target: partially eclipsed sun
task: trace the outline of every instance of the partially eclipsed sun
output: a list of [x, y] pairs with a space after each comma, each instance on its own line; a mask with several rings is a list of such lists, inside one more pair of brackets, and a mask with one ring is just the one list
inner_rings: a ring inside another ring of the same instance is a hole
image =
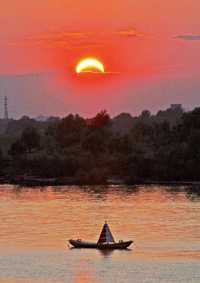
[[77, 64], [76, 69], [76, 73], [93, 72], [99, 72], [104, 73], [104, 65], [98, 60], [94, 58], [86, 58], [82, 60]]

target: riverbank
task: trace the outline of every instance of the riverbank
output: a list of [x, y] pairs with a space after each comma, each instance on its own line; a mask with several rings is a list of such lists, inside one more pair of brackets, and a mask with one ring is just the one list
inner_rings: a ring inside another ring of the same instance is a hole
[[0, 184], [10, 184], [22, 186], [32, 186], [30, 187], [39, 186], [54, 186], [75, 185], [84, 185], [82, 186], [91, 185], [144, 185], [148, 185], [179, 186], [200, 186], [200, 181], [157, 181], [151, 180], [147, 181], [127, 182], [123, 180], [114, 180], [114, 179], [99, 183], [91, 181], [92, 182], [87, 183], [78, 181], [73, 178], [45, 178], [17, 176], [18, 177], [1, 177], [0, 180]]

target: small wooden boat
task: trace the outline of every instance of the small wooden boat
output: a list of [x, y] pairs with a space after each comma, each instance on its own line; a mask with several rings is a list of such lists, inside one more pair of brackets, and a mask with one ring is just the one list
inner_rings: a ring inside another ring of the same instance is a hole
[[70, 239], [69, 242], [74, 248], [85, 248], [96, 249], [107, 250], [122, 249], [126, 249], [134, 242], [132, 241], [123, 241], [115, 242], [114, 238], [107, 223], [105, 223], [101, 232], [99, 239], [97, 243], [91, 242], [83, 241], [79, 239], [76, 240]]

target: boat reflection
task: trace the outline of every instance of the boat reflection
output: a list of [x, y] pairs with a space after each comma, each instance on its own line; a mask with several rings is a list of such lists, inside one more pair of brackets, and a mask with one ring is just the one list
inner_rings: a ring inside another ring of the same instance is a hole
[[122, 250], [98, 250], [99, 254], [105, 258], [109, 258], [112, 257], [112, 256], [115, 252], [115, 254], [119, 253], [132, 252], [134, 251], [131, 249], [127, 249], [129, 248]]
[[98, 250], [99, 254], [106, 258], [111, 257], [111, 255], [117, 250]]

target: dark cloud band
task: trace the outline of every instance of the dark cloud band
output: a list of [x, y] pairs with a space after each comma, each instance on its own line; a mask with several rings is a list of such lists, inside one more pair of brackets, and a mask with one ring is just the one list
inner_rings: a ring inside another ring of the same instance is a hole
[[200, 41], [200, 35], [196, 35], [189, 34], [185, 35], [178, 35], [174, 38], [178, 39], [190, 41]]

